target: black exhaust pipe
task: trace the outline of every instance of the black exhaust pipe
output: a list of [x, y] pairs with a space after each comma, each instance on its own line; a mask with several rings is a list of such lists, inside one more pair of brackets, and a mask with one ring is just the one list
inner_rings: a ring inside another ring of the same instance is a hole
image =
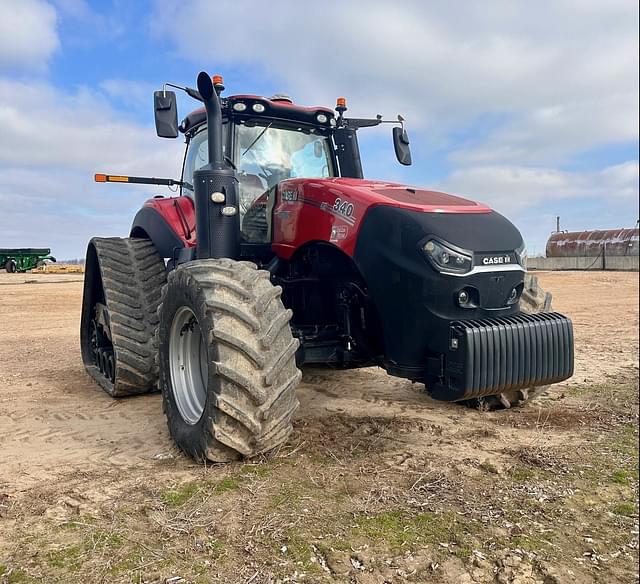
[[240, 255], [240, 222], [237, 189], [238, 182], [234, 171], [225, 161], [223, 153], [223, 131], [221, 105], [210, 76], [205, 72], [201, 72], [197, 79], [197, 87], [204, 104], [207, 116], [207, 131], [209, 163], [193, 173], [195, 200], [197, 245], [196, 250], [196, 258], [225, 258], [238, 259]]

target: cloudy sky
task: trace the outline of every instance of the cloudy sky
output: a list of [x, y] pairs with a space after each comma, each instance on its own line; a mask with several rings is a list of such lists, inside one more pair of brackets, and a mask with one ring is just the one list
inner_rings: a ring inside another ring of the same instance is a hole
[[[558, 214], [566, 230], [634, 226], [638, 216], [638, 0], [468, 1], [332, 1], [309, 3], [290, 0], [251, 3], [244, 0], [95, 0], [0, 0], [0, 247], [46, 246], [60, 258], [80, 257], [91, 235], [126, 235], [136, 208], [159, 188], [93, 184], [94, 171], [179, 177], [182, 142], [157, 139], [153, 128], [152, 91], [165, 81], [193, 85], [200, 69], [224, 75], [228, 93], [288, 93], [301, 103], [331, 105], [339, 94], [347, 96], [352, 116], [403, 114], [409, 125], [414, 165], [406, 169], [395, 162], [388, 128], [361, 132], [365, 174], [462, 194], [486, 202], [512, 219], [524, 234], [531, 252], [541, 251]], [[184, 116], [192, 105], [187, 97], [179, 103]]]

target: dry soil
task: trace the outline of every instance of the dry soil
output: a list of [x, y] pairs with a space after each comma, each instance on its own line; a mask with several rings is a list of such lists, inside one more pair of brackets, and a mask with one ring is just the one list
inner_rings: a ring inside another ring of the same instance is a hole
[[487, 414], [431, 400], [418, 385], [390, 377], [376, 368], [348, 371], [309, 368], [304, 374], [294, 435], [279, 451], [257, 461], [205, 467], [185, 459], [171, 444], [158, 394], [113, 401], [84, 374], [77, 343], [82, 284], [80, 275], [0, 274], [0, 583], [17, 582], [358, 582], [510, 582], [523, 584], [563, 582], [638, 582], [638, 275], [630, 273], [541, 273], [541, 285], [554, 293], [554, 308], [573, 318], [576, 336], [576, 373], [527, 407]]

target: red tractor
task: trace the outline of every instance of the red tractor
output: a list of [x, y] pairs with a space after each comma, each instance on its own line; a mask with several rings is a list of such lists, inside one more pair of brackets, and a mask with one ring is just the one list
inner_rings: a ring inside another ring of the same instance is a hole
[[[222, 96], [222, 78], [199, 74], [196, 89], [178, 87], [205, 105], [178, 124], [175, 93], [165, 89], [154, 93], [157, 134], [171, 139], [183, 132], [187, 146], [180, 180], [96, 175], [97, 181], [178, 185], [179, 197], [158, 196], [146, 202], [134, 218], [129, 238], [93, 238], [88, 245], [81, 325], [82, 357], [88, 372], [111, 396], [125, 396], [160, 389], [171, 435], [181, 450], [198, 459], [225, 461], [269, 451], [286, 440], [297, 405], [296, 389], [301, 377], [300, 366], [311, 363], [347, 368], [378, 365], [392, 375], [420, 382], [435, 399], [464, 402], [484, 409], [507, 407], [526, 401], [547, 385], [569, 378], [573, 371], [572, 321], [550, 310], [550, 299], [525, 272], [525, 247], [520, 233], [508, 220], [485, 205], [456, 196], [400, 184], [364, 179], [357, 141], [357, 129], [380, 124], [385, 120], [345, 118], [346, 103], [340, 98], [336, 109], [298, 106], [283, 94], [268, 98], [252, 95]], [[396, 155], [401, 164], [411, 164], [408, 138], [400, 115], [392, 131]]]

